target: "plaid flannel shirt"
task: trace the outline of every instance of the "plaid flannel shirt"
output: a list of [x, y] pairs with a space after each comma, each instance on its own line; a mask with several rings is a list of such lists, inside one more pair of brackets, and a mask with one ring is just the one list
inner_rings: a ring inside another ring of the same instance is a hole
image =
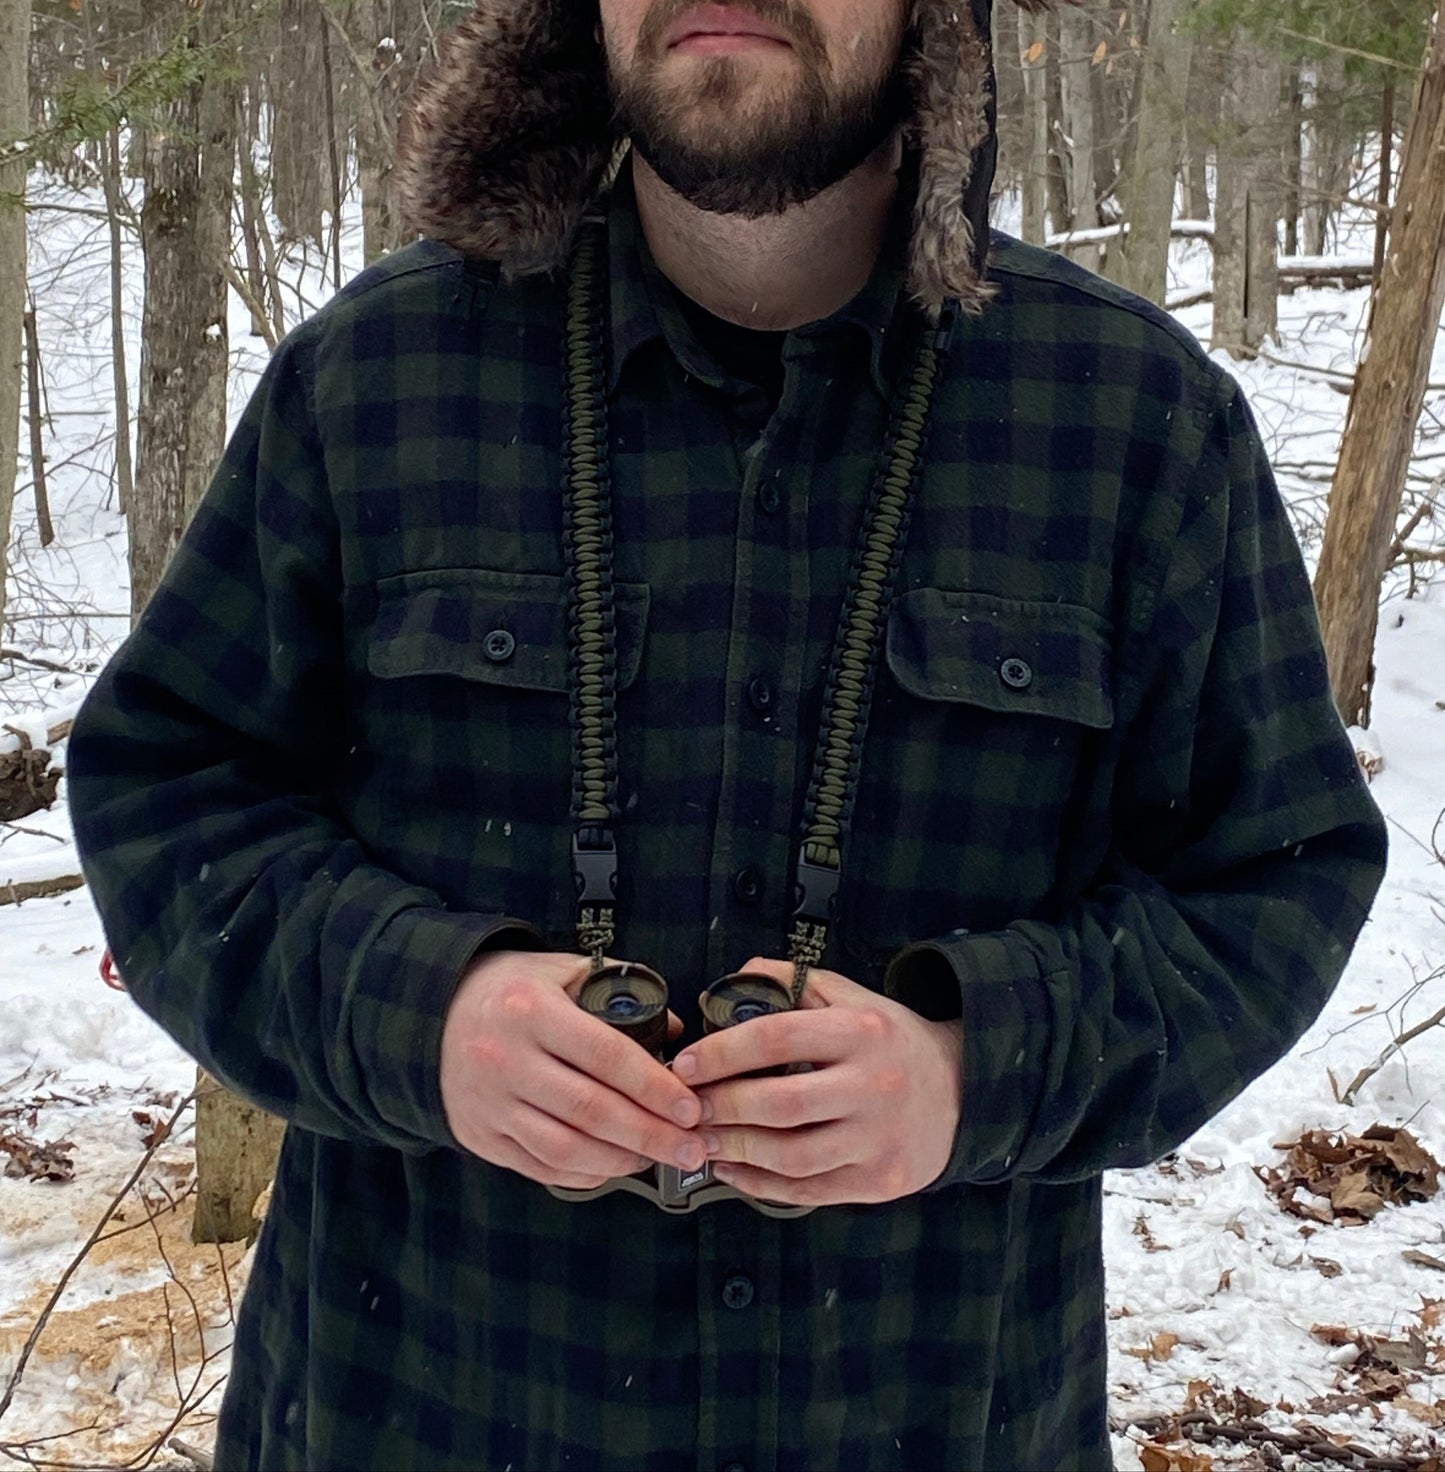
[[[1165, 315], [1059, 259], [1000, 236], [991, 261], [996, 301], [958, 328], [945, 369], [880, 670], [833, 938], [823, 964], [964, 1026], [963, 1116], [944, 1177], [915, 1198], [776, 1222], [731, 1202], [674, 1220], [626, 1193], [578, 1206], [462, 1153], [446, 1127], [438, 1089], [438, 1038], [459, 975], [486, 945], [573, 945], [560, 450], [561, 286], [544, 278], [490, 286], [447, 249], [421, 242], [369, 270], [285, 342], [272, 361], [160, 590], [85, 706], [70, 742], [70, 788], [86, 871], [132, 995], [218, 1078], [291, 1122], [239, 1325], [218, 1450], [218, 1467], [844, 1472], [1108, 1467], [1100, 1172], [1149, 1161], [1179, 1144], [1300, 1036], [1336, 981], [1381, 876], [1385, 838], [1330, 700], [1309, 586], [1241, 391]], [[698, 992], [754, 953], [781, 954], [822, 681], [857, 523], [883, 435], [906, 311], [891, 253], [848, 309], [788, 334], [777, 410], [708, 358], [650, 259], [624, 183], [610, 207], [610, 398], [618, 592], [621, 895], [616, 953], [663, 970], [693, 1036]]]

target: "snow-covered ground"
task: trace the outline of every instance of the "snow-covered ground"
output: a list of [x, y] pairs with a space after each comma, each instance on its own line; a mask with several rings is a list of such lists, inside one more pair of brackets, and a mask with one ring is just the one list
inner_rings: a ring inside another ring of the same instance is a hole
[[[1420, 1035], [1341, 1104], [1337, 1098], [1395, 1036], [1445, 1007], [1445, 744], [1445, 588], [1414, 590], [1393, 580], [1382, 607], [1373, 731], [1361, 742], [1380, 763], [1372, 788], [1392, 827], [1390, 874], [1340, 990], [1296, 1050], [1166, 1163], [1109, 1178], [1106, 1197], [1113, 1405], [1120, 1468], [1206, 1466], [1163, 1418], [1196, 1410], [1290, 1434], [1350, 1440], [1378, 1455], [1445, 1456], [1445, 1189], [1351, 1227], [1287, 1213], [1256, 1172], [1284, 1165], [1282, 1144], [1312, 1132], [1406, 1126], [1437, 1159], [1445, 1158], [1445, 1025]], [[70, 1181], [0, 1176], [0, 1396], [46, 1300], [144, 1154], [147, 1139], [193, 1085], [193, 1066], [122, 996], [99, 983], [100, 923], [83, 890], [0, 907], [0, 1137], [70, 1144], [52, 1157], [74, 1164]], [[241, 1250], [194, 1249], [188, 1242], [189, 1116], [158, 1150], [59, 1300], [0, 1428], [0, 1444], [49, 1440], [32, 1453], [69, 1462], [122, 1462], [163, 1440], [185, 1407], [181, 1436], [206, 1445], [244, 1261]], [[32, 272], [46, 354], [55, 545], [39, 550], [29, 494], [20, 494], [7, 646], [67, 670], [0, 660], [0, 722], [37, 743], [71, 713], [126, 625], [125, 531], [112, 494], [108, 322], [103, 237], [92, 219], [36, 212]], [[1357, 360], [1367, 294], [1308, 291], [1283, 299], [1280, 341], [1264, 359], [1237, 366], [1268, 440], [1308, 555], [1314, 556], [1346, 401], [1340, 382]], [[77, 873], [62, 784], [55, 807], [0, 829], [0, 899], [11, 886]], [[1445, 470], [1445, 336], [1441, 336], [1413, 488]], [[239, 408], [265, 355], [238, 306], [233, 315], [233, 409]], [[1217, 1465], [1303, 1467], [1305, 1453], [1246, 1444], [1208, 1448]], [[1192, 239], [1176, 245], [1171, 294], [1185, 295], [1208, 282], [1208, 243]], [[296, 308], [326, 296], [314, 273], [304, 273]], [[1209, 307], [1185, 310], [1180, 319], [1207, 341]], [[1369, 254], [1359, 235], [1339, 241], [1340, 255]], [[1437, 522], [1423, 524], [1414, 540], [1445, 539]], [[1326, 1217], [1320, 1197], [1295, 1197]], [[21, 739], [0, 731], [0, 752]], [[131, 322], [132, 376], [139, 355]]]

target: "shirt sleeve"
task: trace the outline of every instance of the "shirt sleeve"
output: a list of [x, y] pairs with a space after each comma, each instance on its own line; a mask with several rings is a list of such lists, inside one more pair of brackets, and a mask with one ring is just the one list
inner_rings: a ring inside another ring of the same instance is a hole
[[1128, 654], [1142, 669], [1116, 771], [1110, 855], [1081, 898], [1057, 919], [1022, 919], [995, 934], [957, 932], [906, 948], [889, 968], [889, 993], [927, 1013], [961, 1016], [964, 1045], [963, 1107], [951, 1159], [935, 1187], [1029, 1176], [1058, 1182], [1149, 1162], [1175, 1148], [1291, 1047], [1318, 1014], [1337, 982], [1384, 873], [1385, 833], [1333, 704], [1310, 585], [1254, 424], [1237, 386], [1222, 379], [1209, 436], [1162, 580], [1153, 626]]
[[443, 1021], [467, 964], [484, 948], [536, 946], [538, 934], [516, 920], [450, 909], [436, 894], [374, 864], [329, 795], [343, 753], [340, 543], [314, 425], [304, 327], [274, 356], [168, 569], [130, 637], [103, 673], [76, 720], [68, 755], [69, 796], [83, 867], [121, 975], [135, 1001], [222, 1083], [266, 1109], [314, 1132], [414, 1151], [454, 1144], [439, 1095], [439, 1053]]

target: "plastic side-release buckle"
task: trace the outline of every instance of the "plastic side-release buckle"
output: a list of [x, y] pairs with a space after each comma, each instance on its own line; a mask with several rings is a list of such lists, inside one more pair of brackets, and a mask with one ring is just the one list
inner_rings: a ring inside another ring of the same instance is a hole
[[827, 923], [831, 920], [841, 879], [840, 870], [811, 863], [805, 858], [799, 858], [795, 875], [795, 893], [796, 901], [794, 916]]
[[611, 904], [615, 901], [617, 880], [617, 860], [615, 843], [612, 834], [606, 828], [588, 827], [574, 831], [572, 843], [572, 867], [578, 902], [587, 905], [602, 903]]

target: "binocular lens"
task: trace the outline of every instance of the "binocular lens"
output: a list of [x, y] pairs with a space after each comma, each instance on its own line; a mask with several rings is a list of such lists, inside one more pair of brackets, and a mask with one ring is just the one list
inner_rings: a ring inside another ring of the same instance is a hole
[[667, 988], [664, 980], [647, 967], [626, 963], [606, 966], [589, 977], [583, 986], [578, 1001], [583, 1010], [629, 1037], [660, 1059], [666, 1042], [667, 1028]]
[[770, 977], [749, 973], [735, 973], [720, 980], [703, 995], [700, 1002], [706, 1032], [714, 1032], [766, 1016], [793, 1010], [790, 994], [784, 986]]

